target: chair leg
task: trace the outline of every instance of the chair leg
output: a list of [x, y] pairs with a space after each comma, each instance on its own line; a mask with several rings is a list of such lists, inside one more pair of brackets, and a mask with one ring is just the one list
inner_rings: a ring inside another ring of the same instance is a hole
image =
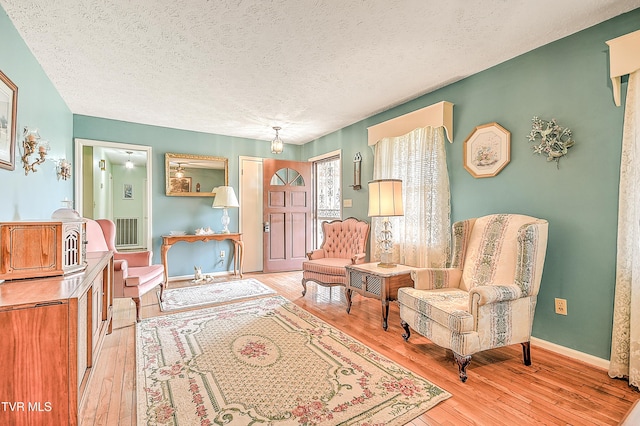
[[140, 314], [140, 298], [134, 297], [136, 298], [132, 298], [135, 304], [136, 308], [136, 322], [140, 322], [141, 321]]
[[307, 282], [304, 278], [302, 281], [303, 290], [302, 292], [302, 296], [306, 296], [305, 295], [307, 291]]
[[401, 320], [401, 325], [405, 331], [406, 332], [402, 334], [403, 339], [407, 342], [410, 336], [410, 329], [408, 323], [403, 320]]
[[462, 356], [458, 354], [455, 352], [453, 352], [455, 360], [458, 365], [459, 371], [459, 375], [460, 379], [463, 383], [466, 382], [467, 378], [466, 369], [468, 365], [469, 365], [471, 361], [471, 357], [470, 355], [466, 356]]
[[523, 359], [524, 365], [529, 366], [531, 365], [530, 343], [531, 342], [523, 342], [521, 343], [523, 350]]

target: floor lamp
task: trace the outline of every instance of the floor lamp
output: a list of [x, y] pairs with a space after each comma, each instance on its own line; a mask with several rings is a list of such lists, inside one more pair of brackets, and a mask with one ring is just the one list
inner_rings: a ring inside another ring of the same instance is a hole
[[239, 207], [239, 204], [232, 186], [221, 186], [214, 189], [215, 195], [214, 201], [212, 207], [215, 208], [223, 208], [223, 215], [221, 219], [223, 227], [222, 233], [230, 233], [228, 226], [230, 222], [230, 217], [229, 217], [227, 208], [232, 207]]
[[402, 188], [402, 181], [397, 179], [383, 179], [372, 181], [368, 183], [369, 193], [369, 202], [368, 217], [383, 217], [383, 229], [378, 234], [376, 239], [381, 251], [381, 262], [377, 265], [380, 267], [395, 267], [396, 265], [392, 260], [392, 251], [393, 245], [390, 216], [401, 216], [405, 213], [403, 211]]

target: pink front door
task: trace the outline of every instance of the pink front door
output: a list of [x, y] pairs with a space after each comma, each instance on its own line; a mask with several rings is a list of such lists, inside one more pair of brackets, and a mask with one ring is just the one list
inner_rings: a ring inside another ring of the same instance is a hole
[[269, 159], [263, 160], [264, 215], [263, 219], [264, 225], [264, 261], [263, 268], [264, 272], [276, 272], [298, 270], [302, 270], [302, 263], [306, 258], [306, 253], [311, 250], [312, 238], [312, 200], [311, 163]]

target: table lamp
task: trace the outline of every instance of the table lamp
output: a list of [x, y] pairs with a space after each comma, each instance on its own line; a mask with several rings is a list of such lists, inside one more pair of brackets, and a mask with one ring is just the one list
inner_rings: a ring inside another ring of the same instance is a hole
[[369, 194], [369, 202], [368, 217], [383, 217], [383, 229], [378, 234], [376, 239], [381, 251], [381, 261], [377, 266], [389, 268], [397, 265], [392, 261], [392, 248], [393, 246], [390, 216], [401, 216], [405, 213], [403, 211], [402, 188], [402, 181], [398, 179], [381, 179], [368, 182]]
[[231, 186], [218, 186], [211, 191], [216, 193], [212, 207], [215, 208], [223, 208], [223, 215], [221, 219], [223, 227], [222, 233], [230, 233], [228, 226], [230, 222], [230, 218], [228, 214], [227, 208], [232, 207], [240, 207], [234, 191]]

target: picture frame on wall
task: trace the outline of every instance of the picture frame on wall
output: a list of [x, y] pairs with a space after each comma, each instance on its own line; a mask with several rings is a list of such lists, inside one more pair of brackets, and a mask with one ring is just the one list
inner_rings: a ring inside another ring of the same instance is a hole
[[124, 183], [123, 186], [123, 194], [122, 198], [125, 200], [134, 200], [133, 185], [129, 183]]
[[476, 127], [465, 140], [463, 148], [464, 152], [464, 168], [475, 178], [483, 178], [496, 176], [510, 161], [510, 132], [495, 122]]
[[188, 177], [176, 178], [172, 177], [169, 182], [170, 188], [170, 193], [191, 192], [192, 177]]
[[16, 123], [17, 107], [17, 99], [18, 87], [0, 70], [0, 168], [11, 170], [15, 170]]

